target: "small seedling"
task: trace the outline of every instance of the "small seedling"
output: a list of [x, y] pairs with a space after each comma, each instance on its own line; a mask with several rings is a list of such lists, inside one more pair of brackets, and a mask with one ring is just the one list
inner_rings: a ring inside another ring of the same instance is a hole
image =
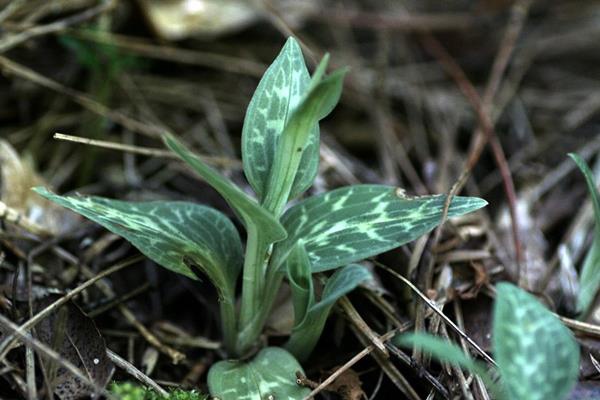
[[[157, 201], [136, 203], [94, 197], [58, 196], [40, 188], [36, 189], [41, 195], [83, 215], [128, 240], [144, 254], [162, 266], [193, 279], [198, 279], [191, 266], [198, 266], [218, 289], [224, 348], [233, 359], [216, 363], [209, 372], [208, 383], [211, 394], [222, 400], [237, 399], [301, 399], [310, 391], [296, 383], [296, 372], [304, 372], [296, 359], [305, 359], [312, 351], [324, 328], [326, 318], [335, 302], [371, 276], [366, 269], [354, 263], [405, 244], [434, 229], [441, 221], [445, 199], [444, 195], [407, 198], [398, 188], [381, 185], [359, 185], [344, 187], [299, 201], [286, 208], [289, 202], [299, 197], [311, 186], [317, 174], [319, 161], [319, 121], [330, 113], [339, 100], [345, 70], [337, 70], [326, 76], [328, 56], [324, 57], [311, 79], [298, 43], [291, 37], [262, 79], [248, 107], [242, 133], [242, 153], [244, 172], [257, 197], [248, 195], [229, 180], [207, 165], [170, 134], [164, 136], [165, 144], [223, 196], [245, 226], [247, 239], [244, 250], [238, 233], [232, 222], [219, 211], [194, 203]], [[286, 276], [292, 293], [295, 323], [286, 347], [258, 349], [260, 336], [282, 283]], [[448, 210], [449, 217], [466, 214], [487, 205], [483, 199], [455, 196]], [[317, 300], [313, 287], [312, 274], [336, 270], [324, 283], [322, 294]], [[240, 308], [236, 308], [236, 287], [242, 274]]]
[[511, 400], [562, 400], [566, 398], [576, 383], [579, 367], [579, 351], [578, 346], [571, 332], [548, 310], [534, 297], [514, 285], [507, 283], [498, 283], [493, 322], [493, 348], [499, 376], [501, 380], [500, 385], [496, 384], [491, 375], [483, 365], [469, 357], [458, 346], [433, 336], [425, 334], [411, 334], [401, 335], [394, 339], [397, 344], [405, 346], [414, 346], [430, 353], [441, 361], [456, 364], [480, 376], [498, 399]]

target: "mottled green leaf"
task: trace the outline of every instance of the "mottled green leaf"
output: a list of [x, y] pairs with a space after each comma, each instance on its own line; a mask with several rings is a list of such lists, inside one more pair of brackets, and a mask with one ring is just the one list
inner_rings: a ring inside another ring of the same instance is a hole
[[[295, 39], [290, 37], [278, 56], [264, 74], [251, 100], [247, 110], [242, 132], [242, 152], [244, 171], [248, 180], [261, 200], [266, 194], [268, 181], [274, 159], [278, 140], [286, 124], [308, 89], [310, 77], [304, 61], [300, 47]], [[311, 185], [317, 173], [319, 158], [319, 131], [318, 124], [313, 124], [309, 129], [309, 136], [292, 190], [292, 196], [302, 193]]]
[[239, 235], [235, 227], [227, 217], [218, 211], [209, 207], [186, 202], [170, 201], [128, 202], [97, 197], [77, 196], [57, 196], [44, 188], [38, 187], [33, 190], [48, 199], [90, 219], [116, 234], [126, 239], [148, 257], [164, 267], [194, 279], [198, 279], [188, 265], [190, 262], [199, 266], [219, 289], [228, 288], [232, 292], [242, 264], [242, 247]]
[[578, 296], [578, 309], [582, 317], [586, 316], [593, 301], [600, 287], [600, 201], [597, 189], [592, 172], [587, 164], [579, 155], [571, 153], [569, 155], [575, 162], [585, 177], [588, 188], [592, 201], [594, 212], [595, 226], [593, 243], [586, 256], [581, 270], [580, 279], [580, 290]]
[[299, 321], [297, 320], [290, 337], [285, 347], [301, 361], [306, 360], [316, 345], [322, 333], [328, 316], [333, 306], [338, 299], [352, 291], [361, 283], [371, 278], [371, 275], [367, 269], [360, 265], [356, 264], [351, 264], [337, 271], [328, 279], [322, 294], [321, 300], [315, 304], [312, 300], [310, 306], [303, 319]]
[[259, 352], [254, 359], [248, 362], [240, 361], [222, 361], [217, 363], [209, 370], [208, 379], [208, 384], [211, 395], [221, 400], [266, 400], [271, 398], [278, 400], [300, 400], [304, 398], [310, 393], [310, 389], [297, 385], [296, 372], [304, 373], [302, 367], [291, 354], [281, 348], [269, 347]]
[[[322, 61], [310, 84], [310, 88], [287, 122], [278, 140], [272, 165], [266, 189], [266, 194], [262, 203], [265, 207], [276, 215], [280, 214], [289, 199], [295, 197], [294, 186], [305, 150], [311, 139], [311, 128], [331, 111], [337, 103], [341, 94], [345, 70], [334, 71], [331, 75], [324, 77], [324, 73], [328, 60], [328, 55]], [[314, 179], [314, 174], [308, 183], [302, 190], [308, 188]]]
[[493, 319], [494, 323], [493, 337], [494, 355], [511, 400], [561, 400], [566, 398], [576, 382], [579, 368], [579, 348], [571, 332], [548, 310], [533, 296], [509, 283], [500, 283], [496, 286], [497, 292]]
[[260, 206], [255, 200], [250, 197], [230, 181], [205, 163], [185, 146], [171, 135], [164, 135], [165, 144], [184, 161], [189, 165], [216, 190], [221, 194], [221, 195], [241, 218], [247, 230], [255, 230], [259, 232], [263, 240], [270, 244], [286, 237], [286, 231], [274, 217]]
[[[287, 239], [277, 244], [274, 256], [274, 265], [279, 266], [295, 243], [301, 238], [309, 256], [313, 272], [328, 270], [373, 256], [389, 250], [411, 241], [433, 229], [440, 223], [445, 199], [445, 195], [416, 197], [410, 198], [403, 195], [397, 188], [381, 185], [356, 185], [342, 188], [301, 201], [286, 212], [281, 220], [289, 235]], [[483, 207], [488, 203], [481, 199], [472, 197], [454, 197], [449, 210], [448, 217], [463, 215]]]

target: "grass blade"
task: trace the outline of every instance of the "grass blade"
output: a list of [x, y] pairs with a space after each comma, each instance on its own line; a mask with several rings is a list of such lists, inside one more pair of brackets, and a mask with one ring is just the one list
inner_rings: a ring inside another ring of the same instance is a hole
[[595, 224], [593, 243], [585, 258], [580, 275], [580, 290], [578, 296], [577, 303], [578, 309], [582, 317], [586, 316], [593, 301], [600, 287], [600, 200], [592, 172], [586, 162], [577, 154], [570, 153], [569, 155], [574, 161], [584, 175], [593, 204]]

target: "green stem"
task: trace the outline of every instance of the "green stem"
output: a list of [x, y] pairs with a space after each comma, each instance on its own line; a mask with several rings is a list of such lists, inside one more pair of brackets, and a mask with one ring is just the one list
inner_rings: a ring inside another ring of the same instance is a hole
[[222, 299], [219, 300], [220, 314], [225, 348], [228, 354], [235, 354], [237, 329], [236, 318], [235, 303], [234, 301], [235, 297], [232, 292]]
[[260, 300], [258, 309], [251, 320], [245, 325], [240, 325], [240, 330], [238, 334], [237, 351], [238, 354], [244, 354], [252, 348], [260, 336], [262, 332], [272, 308], [283, 279], [283, 274], [278, 273], [268, 275], [265, 284], [264, 296]]
[[264, 294], [264, 282], [266, 262], [268, 254], [269, 244], [262, 239], [263, 235], [259, 234], [256, 229], [252, 229], [248, 234], [243, 272], [242, 285], [242, 294], [239, 331], [238, 336], [244, 336], [244, 345], [240, 346], [238, 341], [236, 352], [239, 356], [243, 356], [259, 338], [261, 332], [252, 330], [251, 334], [243, 333], [248, 331], [248, 328], [259, 312], [259, 305]]

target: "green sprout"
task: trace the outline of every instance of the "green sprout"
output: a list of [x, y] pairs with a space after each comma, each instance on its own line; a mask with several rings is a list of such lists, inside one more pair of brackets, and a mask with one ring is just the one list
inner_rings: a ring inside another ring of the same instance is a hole
[[[247, 239], [244, 247], [233, 223], [219, 211], [201, 205], [185, 202], [154, 201], [136, 203], [93, 197], [55, 195], [42, 188], [34, 189], [41, 195], [94, 221], [127, 240], [149, 258], [164, 267], [193, 279], [198, 279], [191, 266], [198, 266], [218, 290], [224, 348], [231, 359], [217, 363], [209, 370], [208, 383], [211, 394], [221, 400], [238, 399], [302, 399], [310, 391], [296, 383], [296, 372], [303, 372], [298, 360], [304, 360], [314, 348], [324, 328], [326, 319], [336, 301], [371, 277], [367, 269], [355, 263], [405, 244], [434, 229], [441, 221], [446, 197], [442, 195], [408, 198], [396, 187], [380, 185], [353, 185], [296, 201], [312, 184], [318, 172], [319, 156], [319, 121], [331, 112], [340, 98], [345, 70], [337, 70], [326, 76], [328, 56], [324, 57], [311, 78], [308, 72], [298, 43], [291, 37], [262, 78], [248, 107], [242, 133], [242, 153], [244, 172], [257, 197], [250, 196], [195, 155], [171, 134], [164, 134], [165, 144], [221, 195], [235, 212], [245, 229]], [[291, 290], [294, 309], [294, 327], [284, 348], [268, 347], [261, 350], [259, 340], [280, 288], [286, 278]], [[448, 217], [459, 216], [486, 206], [485, 200], [469, 197], [455, 197], [449, 206]], [[324, 282], [322, 294], [317, 296], [313, 287], [313, 274], [334, 271]], [[241, 298], [237, 309], [236, 291], [241, 276]]]
[[407, 346], [414, 346], [432, 354], [441, 361], [455, 364], [481, 377], [490, 390], [495, 394], [494, 398], [506, 400], [565, 400], [576, 383], [579, 367], [579, 348], [570, 330], [564, 326], [556, 316], [547, 309], [532, 295], [509, 283], [498, 283], [493, 320], [493, 348], [499, 376], [501, 380], [500, 384], [496, 383], [486, 367], [466, 354], [457, 346], [434, 336], [420, 333], [400, 335], [393, 339], [396, 344]]

